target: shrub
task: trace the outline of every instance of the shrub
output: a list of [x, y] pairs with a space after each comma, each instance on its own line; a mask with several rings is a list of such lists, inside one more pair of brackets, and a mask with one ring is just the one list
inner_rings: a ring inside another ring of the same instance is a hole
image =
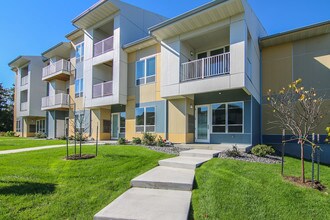
[[136, 145], [140, 145], [142, 143], [141, 138], [137, 137], [133, 137], [132, 142], [132, 143]]
[[3, 131], [2, 136], [7, 137], [16, 137], [16, 133], [13, 131], [6, 131], [8, 132], [4, 132]]
[[58, 140], [66, 140], [66, 136], [60, 136], [62, 137], [58, 137]]
[[[76, 134], [76, 141], [80, 141], [81, 138], [81, 141], [86, 141], [87, 140], [87, 136], [83, 134], [80, 134], [78, 131]], [[73, 135], [72, 134], [69, 138], [69, 140], [75, 140], [75, 136]]]
[[251, 151], [253, 155], [260, 157], [265, 157], [267, 155], [271, 155], [275, 153], [275, 151], [271, 146], [263, 145], [257, 145], [253, 147]]
[[120, 145], [125, 145], [127, 141], [126, 140], [125, 138], [119, 138], [117, 142], [119, 146]]
[[241, 157], [241, 153], [238, 149], [236, 145], [234, 145], [232, 149], [225, 151], [226, 156], [231, 157]]
[[153, 146], [157, 143], [155, 141], [156, 139], [156, 135], [149, 133], [144, 133], [143, 136], [142, 140], [142, 144], [146, 146]]
[[45, 133], [41, 132], [37, 132], [36, 134], [35, 132], [35, 138], [41, 139], [46, 138], [47, 138], [47, 135]]
[[166, 140], [164, 140], [160, 135], [157, 140], [157, 146], [162, 147], [164, 147], [166, 144]]

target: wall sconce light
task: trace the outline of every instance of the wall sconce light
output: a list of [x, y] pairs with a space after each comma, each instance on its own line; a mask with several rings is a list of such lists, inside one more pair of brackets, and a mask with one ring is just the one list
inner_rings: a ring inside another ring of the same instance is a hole
[[193, 105], [191, 103], [190, 105], [190, 109], [193, 109]]
[[191, 58], [192, 57], [194, 56], [194, 52], [192, 51], [190, 51]]

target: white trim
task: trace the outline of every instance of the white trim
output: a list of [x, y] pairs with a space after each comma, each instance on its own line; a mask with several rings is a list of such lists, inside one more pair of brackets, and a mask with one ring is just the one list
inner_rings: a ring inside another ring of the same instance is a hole
[[[135, 62], [135, 86], [139, 86], [149, 84], [154, 83], [156, 82], [157, 62], [157, 55], [152, 55], [145, 57], [141, 58]], [[154, 58], [155, 58], [155, 71], [154, 75], [149, 76], [145, 75], [147, 74], [147, 60], [151, 59]], [[144, 63], [144, 77], [138, 79], [137, 76], [137, 64], [143, 61]], [[150, 77], [155, 77], [155, 81], [153, 82], [147, 82], [146, 78], [152, 78]], [[142, 83], [138, 85], [137, 82], [138, 80], [142, 80], [140, 79], [144, 79], [144, 83]]]

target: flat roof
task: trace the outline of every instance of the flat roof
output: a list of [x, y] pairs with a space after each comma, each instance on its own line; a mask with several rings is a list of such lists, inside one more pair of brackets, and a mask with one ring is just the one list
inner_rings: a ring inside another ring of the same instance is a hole
[[276, 45], [290, 42], [308, 38], [324, 34], [330, 33], [330, 20], [327, 21], [318, 23], [302, 27], [287, 31], [267, 36], [259, 39], [260, 45], [263, 47], [267, 47]]

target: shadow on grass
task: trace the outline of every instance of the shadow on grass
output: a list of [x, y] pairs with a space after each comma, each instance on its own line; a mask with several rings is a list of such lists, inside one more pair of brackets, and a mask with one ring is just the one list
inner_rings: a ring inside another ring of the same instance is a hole
[[48, 183], [42, 183], [26, 182], [6, 181], [1, 181], [0, 179], [0, 183], [8, 184], [8, 186], [0, 187], [0, 195], [27, 195], [40, 194], [44, 195], [46, 194], [50, 194], [54, 192], [56, 187], [56, 184]]
[[112, 159], [116, 160], [117, 159], [132, 158], [136, 156], [133, 156], [124, 155], [112, 154], [104, 154], [103, 157]]

